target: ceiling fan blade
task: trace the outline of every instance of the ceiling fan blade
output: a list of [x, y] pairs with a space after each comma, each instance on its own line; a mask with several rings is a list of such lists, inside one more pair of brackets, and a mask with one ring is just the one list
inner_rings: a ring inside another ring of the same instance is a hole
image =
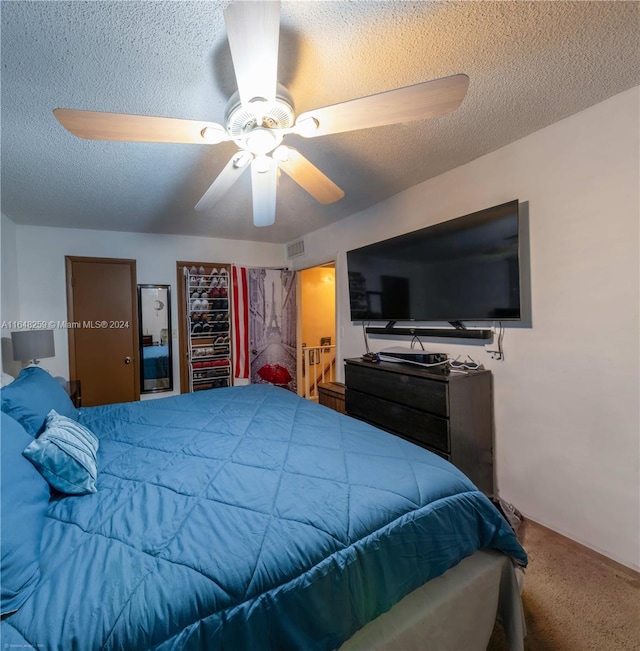
[[251, 156], [248, 152], [240, 151], [235, 154], [195, 206], [195, 210], [200, 211], [205, 211], [211, 209], [218, 201], [232, 186], [240, 177], [247, 168], [248, 164], [251, 160]]
[[253, 219], [254, 225], [258, 227], [269, 226], [275, 222], [277, 179], [278, 168], [276, 163], [271, 157], [265, 156], [258, 156], [253, 159], [251, 166], [252, 182], [253, 214]]
[[340, 188], [298, 151], [290, 147], [282, 146], [275, 150], [273, 155], [279, 167], [297, 183], [318, 201], [323, 204], [329, 204], [339, 200], [344, 197], [344, 191]]
[[213, 144], [231, 139], [222, 126], [216, 123], [181, 119], [101, 112], [57, 108], [53, 111], [56, 118], [64, 128], [80, 138], [99, 140], [141, 142]]
[[384, 92], [352, 100], [303, 113], [297, 119], [296, 126], [301, 125], [296, 132], [306, 137], [313, 137], [360, 129], [441, 116], [453, 111], [460, 105], [466, 94], [469, 82], [467, 75], [456, 75]]
[[241, 103], [246, 106], [253, 98], [262, 98], [270, 102], [275, 101], [276, 93], [280, 10], [280, 2], [272, 1], [259, 1], [246, 0], [231, 3], [224, 12], [225, 20]]

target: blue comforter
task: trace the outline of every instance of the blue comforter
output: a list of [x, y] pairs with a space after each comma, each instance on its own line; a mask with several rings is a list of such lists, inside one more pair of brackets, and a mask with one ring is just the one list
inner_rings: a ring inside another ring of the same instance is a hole
[[165, 378], [169, 376], [169, 349], [168, 345], [156, 345], [143, 347], [143, 371], [145, 379], [154, 379]]
[[501, 515], [464, 475], [446, 461], [410, 443], [268, 384], [207, 391], [150, 401], [84, 408], [80, 420], [100, 437], [98, 492], [88, 496], [59, 498], [51, 501], [42, 546], [40, 585], [19, 611], [3, 620], [3, 642], [27, 642], [41, 649], [79, 650], [198, 649], [236, 651], [333, 649], [409, 592], [484, 546], [499, 548], [525, 565], [527, 557]]

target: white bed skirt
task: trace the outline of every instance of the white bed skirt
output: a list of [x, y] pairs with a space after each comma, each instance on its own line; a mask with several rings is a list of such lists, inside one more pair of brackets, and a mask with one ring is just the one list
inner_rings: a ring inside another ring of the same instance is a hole
[[510, 651], [523, 651], [526, 629], [520, 593], [522, 570], [516, 570], [511, 560], [503, 554], [494, 550], [480, 550], [443, 574], [409, 594], [390, 610], [366, 625], [340, 647], [340, 651], [486, 651], [496, 618], [504, 625]]

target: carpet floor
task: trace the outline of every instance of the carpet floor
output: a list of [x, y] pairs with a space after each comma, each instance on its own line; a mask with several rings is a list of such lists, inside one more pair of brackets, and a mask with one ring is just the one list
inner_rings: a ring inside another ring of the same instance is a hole
[[[605, 559], [553, 532], [530, 521], [524, 521], [518, 535], [529, 556], [529, 565], [525, 575], [523, 601], [527, 630], [525, 641], [525, 651], [640, 651], [640, 575]], [[509, 651], [501, 625], [496, 625], [487, 651]]]

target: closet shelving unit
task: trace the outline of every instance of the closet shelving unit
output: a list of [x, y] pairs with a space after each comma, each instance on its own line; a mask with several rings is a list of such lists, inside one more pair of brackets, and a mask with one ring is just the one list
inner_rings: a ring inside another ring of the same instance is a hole
[[189, 392], [232, 386], [232, 348], [231, 325], [230, 282], [230, 265], [210, 263], [206, 265], [202, 264], [183, 265], [184, 287], [184, 311], [186, 342], [186, 356]]

